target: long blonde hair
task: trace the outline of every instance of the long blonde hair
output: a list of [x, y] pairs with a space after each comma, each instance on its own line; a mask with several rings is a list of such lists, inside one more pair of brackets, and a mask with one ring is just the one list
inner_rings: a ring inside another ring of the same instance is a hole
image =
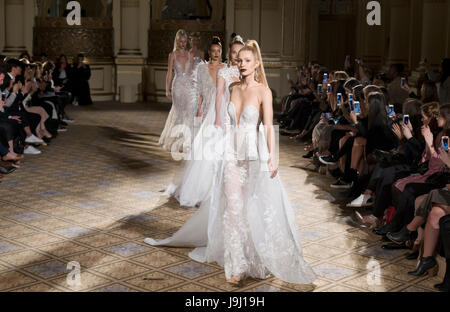
[[257, 82], [262, 84], [268, 87], [268, 84], [266, 76], [262, 58], [260, 48], [258, 43], [254, 40], [248, 40], [240, 51], [241, 52], [245, 51], [249, 51], [252, 52], [256, 60], [260, 62], [260, 67], [256, 68], [255, 79]]
[[179, 29], [176, 34], [174, 41], [174, 47], [173, 51], [177, 51], [178, 49], [178, 41], [179, 41], [181, 37], [186, 37], [187, 40], [188, 38], [187, 32], [183, 29]]

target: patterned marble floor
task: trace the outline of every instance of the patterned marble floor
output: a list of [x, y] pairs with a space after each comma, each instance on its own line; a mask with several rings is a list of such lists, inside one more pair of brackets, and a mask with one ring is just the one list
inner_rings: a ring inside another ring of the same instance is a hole
[[[233, 291], [264, 292], [363, 292], [432, 291], [437, 278], [414, 278], [406, 273], [415, 266], [415, 262], [404, 260], [405, 251], [385, 251], [380, 248], [379, 238], [355, 225], [352, 219], [352, 211], [343, 209], [336, 203], [343, 196], [329, 189], [330, 178], [298, 168], [303, 148], [283, 137], [280, 146], [281, 176], [291, 201], [297, 210], [297, 220], [303, 244], [305, 258], [319, 275], [314, 285], [290, 285], [274, 278], [266, 280], [250, 280], [239, 290], [231, 288], [225, 281], [223, 270], [215, 264], [199, 264], [188, 259], [189, 249], [165, 248], [153, 248], [143, 243], [143, 239], [148, 236], [163, 238], [172, 235], [196, 210], [180, 208], [174, 200], [159, 196], [159, 192], [170, 182], [179, 165], [157, 147], [156, 143], [167, 115], [167, 109], [158, 105], [97, 103], [93, 108], [69, 107], [70, 115], [77, 121], [39, 156], [27, 156], [21, 169], [5, 178], [0, 185], [0, 291], [40, 291], [44, 292], [78, 291], [125, 292], [131, 291], [188, 292]], [[68, 264], [75, 262], [81, 265], [80, 283], [74, 283], [68, 278], [74, 271]]]

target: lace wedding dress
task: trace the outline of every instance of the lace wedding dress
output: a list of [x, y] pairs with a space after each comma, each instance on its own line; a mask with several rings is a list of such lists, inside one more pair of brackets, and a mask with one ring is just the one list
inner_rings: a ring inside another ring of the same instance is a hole
[[190, 136], [194, 122], [195, 109], [193, 105], [195, 94], [193, 90], [193, 82], [191, 74], [191, 62], [190, 58], [183, 69], [182, 65], [175, 56], [174, 64], [175, 76], [172, 85], [172, 106], [163, 131], [160, 137], [159, 143], [165, 151], [173, 151], [177, 152], [181, 150], [183, 146], [189, 145]]
[[[224, 138], [225, 151], [224, 160], [215, 169], [216, 178], [210, 195], [193, 216], [173, 237], [158, 242], [148, 237], [145, 242], [153, 246], [188, 247], [197, 248], [188, 255], [195, 261], [211, 263], [215, 262], [224, 267], [226, 278], [247, 276], [263, 279], [268, 277], [270, 273], [285, 282], [299, 284], [311, 284], [316, 278], [314, 271], [302, 258], [302, 249], [294, 213], [279, 176], [271, 179], [267, 164], [268, 150], [263, 127], [260, 123], [260, 112], [255, 106], [246, 106], [238, 122], [235, 107], [231, 101], [227, 107], [228, 115], [225, 122], [227, 129]], [[236, 149], [236, 141], [245, 142], [243, 149]]]
[[[193, 207], [205, 200], [209, 194], [214, 180], [214, 172], [218, 162], [221, 157], [214, 149], [215, 143], [220, 141], [221, 137], [221, 131], [218, 131], [214, 126], [216, 115], [216, 87], [210, 74], [208, 68], [208, 64], [201, 64], [198, 69], [196, 83], [199, 94], [203, 97], [202, 113], [203, 121], [201, 126], [194, 140], [190, 155], [191, 160], [187, 161], [184, 170], [175, 178], [175, 182], [166, 189], [165, 195], [172, 196], [179, 201], [181, 206], [189, 207]], [[222, 121], [225, 119], [226, 107], [225, 103], [229, 101], [229, 87], [233, 82], [233, 78], [239, 77], [239, 72], [237, 68], [233, 67], [224, 67], [218, 71], [218, 79], [223, 78], [225, 82], [225, 86], [223, 94], [221, 95], [222, 103], [220, 116]]]

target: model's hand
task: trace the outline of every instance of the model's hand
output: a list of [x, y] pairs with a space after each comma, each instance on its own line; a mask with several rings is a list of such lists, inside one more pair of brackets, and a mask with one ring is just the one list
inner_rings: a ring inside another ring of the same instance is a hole
[[166, 92], [166, 98], [170, 100], [172, 100], [172, 95], [170, 91], [168, 92]]
[[218, 128], [222, 128], [222, 124], [220, 118], [218, 121], [217, 118], [214, 124], [215, 127]]
[[271, 179], [273, 179], [277, 176], [278, 172], [278, 168], [275, 165], [273, 159], [273, 157], [270, 157], [268, 161], [268, 166], [269, 170], [271, 173]]

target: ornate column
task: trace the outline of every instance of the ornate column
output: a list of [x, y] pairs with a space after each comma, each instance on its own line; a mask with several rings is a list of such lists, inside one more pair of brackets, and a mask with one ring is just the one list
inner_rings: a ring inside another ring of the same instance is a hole
[[[381, 26], [376, 25], [370, 26], [367, 22], [367, 16], [368, 12], [366, 7], [367, 1], [358, 1], [357, 14], [358, 19], [357, 24], [357, 37], [356, 56], [364, 61], [365, 64], [372, 68], [379, 68], [384, 61], [385, 41], [385, 32], [387, 25], [388, 16], [386, 14], [382, 14], [382, 19]], [[388, 5], [385, 1], [381, 2], [381, 6]]]
[[22, 52], [26, 50], [30, 53], [32, 52], [34, 12], [34, 1], [16, 0], [2, 0], [0, 3], [0, 10], [2, 13], [1, 19], [5, 26], [1, 29], [3, 41], [3, 47], [2, 54], [9, 55], [17, 57]]
[[114, 0], [113, 5], [113, 23], [115, 31], [115, 46], [116, 82], [116, 99], [126, 103], [135, 102], [142, 99], [142, 92], [143, 70], [148, 53], [148, 34], [150, 15], [150, 2], [147, 0]]
[[441, 63], [442, 59], [446, 52], [446, 48], [447, 36], [446, 29], [448, 29], [448, 9], [446, 0], [424, 0], [423, 7], [422, 35], [421, 54], [421, 59], [427, 58], [430, 65], [438, 67]]
[[408, 64], [409, 58], [409, 47], [410, 27], [409, 23], [410, 19], [410, 0], [391, 0], [387, 3], [390, 3], [390, 25], [388, 58], [387, 61], [388, 65], [395, 63], [399, 63]]

